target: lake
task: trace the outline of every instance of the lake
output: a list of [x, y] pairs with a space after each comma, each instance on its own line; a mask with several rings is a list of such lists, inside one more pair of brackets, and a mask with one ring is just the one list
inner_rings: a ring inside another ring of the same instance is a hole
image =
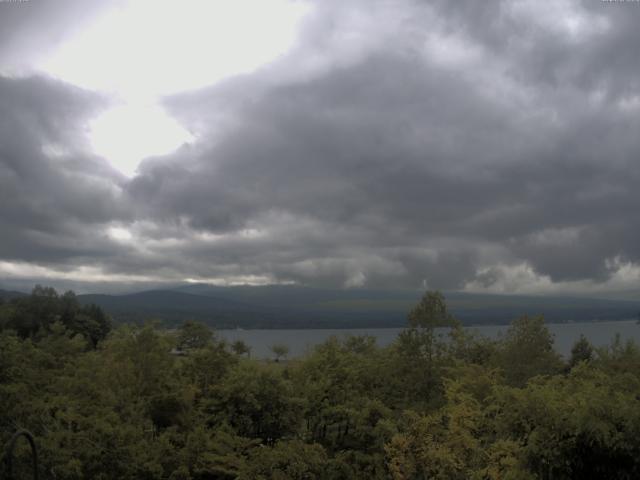
[[[254, 330], [219, 330], [218, 334], [223, 338], [231, 342], [238, 340], [242, 340], [252, 348], [252, 357], [259, 358], [273, 357], [269, 347], [275, 344], [283, 344], [288, 346], [290, 350], [289, 357], [300, 357], [312, 351], [314, 347], [332, 336], [336, 336], [342, 338], [348, 336], [369, 335], [375, 337], [379, 346], [386, 346], [395, 340], [402, 328], [373, 328], [369, 329], [293, 329], [271, 330], [258, 329]], [[623, 341], [633, 339], [640, 344], [640, 327], [634, 319], [626, 321], [546, 324], [550, 331], [554, 334], [556, 350], [566, 357], [570, 354], [571, 347], [582, 333], [594, 346], [605, 346], [612, 342], [617, 333]], [[496, 338], [507, 329], [508, 325], [472, 326], [466, 328], [491, 338]]]

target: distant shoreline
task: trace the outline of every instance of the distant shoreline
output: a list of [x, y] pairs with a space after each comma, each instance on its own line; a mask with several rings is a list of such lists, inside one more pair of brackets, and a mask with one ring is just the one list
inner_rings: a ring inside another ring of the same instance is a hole
[[[241, 340], [251, 347], [254, 358], [272, 358], [270, 347], [276, 344], [283, 344], [290, 348], [289, 358], [295, 358], [307, 355], [316, 347], [332, 337], [342, 337], [366, 335], [375, 337], [377, 346], [384, 347], [393, 343], [399, 334], [405, 327], [367, 327], [363, 328], [277, 329], [223, 329], [215, 330], [220, 337], [230, 342]], [[583, 334], [594, 346], [603, 347], [611, 344], [619, 333], [621, 341], [632, 340], [640, 344], [640, 328], [635, 319], [618, 320], [550, 323], [545, 324], [554, 337], [554, 347], [557, 352], [566, 357], [570, 354], [573, 345]], [[492, 325], [464, 325], [465, 330], [475, 332], [485, 337], [496, 339], [503, 335], [509, 327], [507, 323]], [[446, 333], [446, 327], [441, 327], [440, 333]]]
[[[300, 331], [349, 330], [395, 330], [407, 328], [406, 324], [405, 326], [346, 326], [324, 327], [298, 327], [294, 328], [282, 327], [262, 327], [222, 328], [210, 327], [217, 331], [241, 331]], [[562, 322], [554, 321], [549, 322], [545, 321], [545, 325], [549, 326], [558, 325], [602, 324], [605, 323], [638, 323], [637, 320], [633, 319], [609, 320], [591, 320], [569, 321]], [[508, 327], [511, 322], [503, 323], [484, 323], [462, 324], [462, 328]], [[437, 327], [437, 328], [445, 329], [450, 327]]]

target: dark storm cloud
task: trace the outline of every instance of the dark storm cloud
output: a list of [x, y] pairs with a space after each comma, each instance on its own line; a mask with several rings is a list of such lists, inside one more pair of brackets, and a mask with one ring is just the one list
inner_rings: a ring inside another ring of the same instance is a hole
[[[298, 47], [278, 61], [251, 74], [231, 78], [215, 86], [165, 99], [171, 112], [198, 135], [198, 141], [169, 156], [145, 160], [137, 177], [127, 182], [81, 148], [82, 135], [72, 135], [99, 100], [84, 92], [42, 79], [4, 80], [0, 85], [0, 104], [10, 113], [0, 125], [2, 218], [12, 229], [2, 242], [1, 259], [70, 267], [95, 265], [111, 275], [143, 275], [152, 278], [240, 279], [254, 277], [261, 281], [293, 281], [317, 285], [437, 287], [461, 288], [470, 281], [487, 288], [505, 279], [506, 270], [521, 268], [557, 282], [607, 282], [623, 262], [640, 263], [638, 204], [639, 199], [640, 64], [634, 54], [640, 8], [603, 2], [406, 2], [322, 2], [306, 22]], [[56, 157], [42, 153], [42, 143], [73, 146], [74, 152]], [[110, 238], [107, 233], [113, 225], [128, 229], [124, 238]]]
[[102, 160], [87, 154], [83, 136], [86, 119], [104, 103], [103, 99], [76, 88], [45, 78], [12, 79], [0, 77], [0, 201], [0, 217], [2, 221], [2, 240], [0, 244], [0, 257], [4, 260], [20, 260], [57, 263], [81, 256], [86, 260], [104, 254], [94, 235], [93, 228], [96, 224], [127, 216], [125, 208], [119, 204], [118, 177]]
[[[312, 79], [296, 80], [265, 90], [257, 77], [253, 86], [244, 79], [234, 115], [239, 126], [193, 163], [200, 177], [196, 185], [185, 182], [182, 195], [164, 200], [163, 208], [174, 207], [197, 229], [234, 228], [273, 209], [315, 219], [328, 236], [325, 248], [314, 251], [312, 243], [299, 257], [329, 258], [337, 245], [375, 253], [401, 265], [410, 282], [427, 277], [440, 287], [456, 287], [473, 278], [482, 256], [480, 245], [488, 248], [489, 261], [529, 262], [537, 272], [558, 280], [607, 279], [607, 260], [618, 256], [637, 262], [638, 250], [630, 240], [636, 233], [638, 127], [638, 114], [620, 105], [632, 93], [626, 66], [616, 78], [616, 70], [597, 65], [592, 51], [612, 53], [606, 43], [626, 38], [630, 46], [636, 33], [626, 19], [618, 29], [619, 12], [566, 2], [568, 18], [553, 18], [555, 14], [538, 7], [539, 22], [533, 22], [508, 3], [442, 2], [435, 13], [415, 6], [399, 38], [347, 66], [340, 66]], [[441, 65], [420, 50], [429, 32], [416, 26], [428, 17], [440, 21], [444, 49], [452, 34], [464, 39], [465, 47], [482, 51], [483, 60], [471, 65]], [[196, 118], [227, 107], [234, 82], [172, 102], [180, 115]], [[336, 236], [337, 224], [349, 232], [360, 231], [358, 242]], [[568, 243], [552, 231], [573, 228], [578, 234]], [[197, 197], [199, 205], [224, 205], [232, 208], [183, 208]], [[421, 259], [405, 253], [422, 249], [440, 253]], [[494, 89], [481, 83], [494, 80]]]

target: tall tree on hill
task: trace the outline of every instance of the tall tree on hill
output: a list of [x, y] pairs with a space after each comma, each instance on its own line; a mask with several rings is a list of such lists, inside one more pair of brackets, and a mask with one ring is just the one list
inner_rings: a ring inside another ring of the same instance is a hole
[[410, 328], [415, 328], [432, 329], [438, 327], [450, 327], [456, 325], [457, 321], [448, 311], [444, 295], [438, 291], [427, 291], [415, 307], [409, 312], [408, 321]]
[[502, 350], [499, 354], [499, 366], [503, 369], [507, 383], [516, 386], [524, 386], [531, 377], [538, 375], [551, 375], [559, 373], [564, 366], [560, 356], [554, 349], [554, 338], [545, 325], [543, 316], [531, 317], [523, 316], [512, 323], [507, 332], [502, 345]]
[[275, 344], [270, 347], [270, 348], [273, 353], [275, 356], [275, 361], [278, 362], [281, 358], [285, 358], [288, 356], [289, 352], [290, 351], [288, 346], [284, 344]]
[[439, 291], [427, 291], [418, 303], [408, 314], [408, 328], [401, 332], [395, 345], [395, 362], [394, 369], [402, 374], [397, 377], [396, 381], [410, 385], [410, 389], [406, 391], [408, 397], [413, 399], [421, 398], [428, 403], [439, 397], [442, 393], [441, 374], [442, 358], [445, 351], [445, 341], [440, 337], [444, 335], [435, 331], [436, 327], [453, 327], [458, 325], [457, 320], [449, 313], [444, 296]]
[[177, 344], [178, 349], [185, 351], [203, 348], [210, 344], [213, 337], [213, 332], [210, 327], [200, 322], [190, 320], [186, 320], [179, 329]]
[[246, 354], [249, 358], [251, 353], [251, 348], [247, 343], [242, 340], [236, 340], [231, 344], [231, 348], [233, 352], [237, 355], [241, 356], [242, 355]]
[[74, 291], [68, 291], [60, 297], [54, 288], [37, 285], [30, 296], [15, 299], [5, 306], [0, 313], [0, 328], [8, 328], [14, 330], [21, 338], [25, 338], [46, 335], [50, 333], [54, 324], [59, 321], [70, 335], [81, 335], [90, 343], [91, 347], [95, 349], [98, 343], [106, 338], [111, 330], [111, 320], [100, 307], [93, 305], [80, 306]]
[[594, 349], [591, 343], [590, 343], [582, 334], [579, 339], [575, 342], [571, 350], [571, 355], [569, 361], [569, 366], [572, 368], [579, 364], [581, 362], [588, 362], [592, 360], [594, 355]]

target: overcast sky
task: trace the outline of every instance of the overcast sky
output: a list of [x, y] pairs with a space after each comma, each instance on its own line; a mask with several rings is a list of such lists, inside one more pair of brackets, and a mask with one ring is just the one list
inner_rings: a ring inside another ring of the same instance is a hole
[[223, 284], [296, 283], [313, 286], [463, 290], [514, 293], [562, 293], [599, 295], [638, 289], [640, 273], [640, 3], [591, 0], [428, 1], [422, 0], [285, 0], [173, 1], [0, 0], [0, 288], [39, 283], [72, 285], [80, 291], [137, 289], [154, 284], [196, 281]]

